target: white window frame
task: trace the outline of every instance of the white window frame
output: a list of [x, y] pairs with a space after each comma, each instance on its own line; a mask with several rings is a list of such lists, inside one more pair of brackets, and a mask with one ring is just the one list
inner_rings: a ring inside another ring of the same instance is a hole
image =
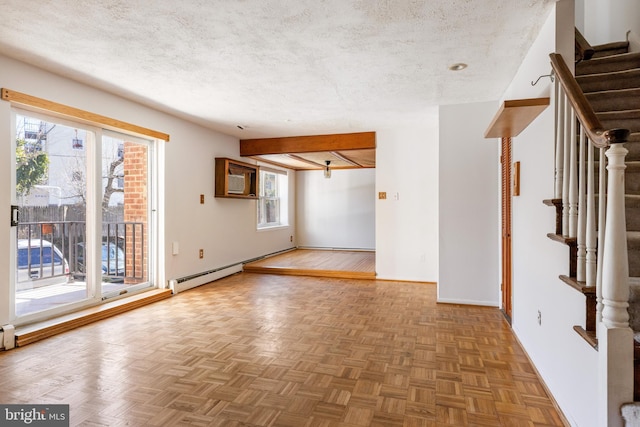
[[[261, 166], [259, 180], [259, 195], [256, 209], [257, 225], [257, 230], [271, 229], [288, 226], [288, 173], [285, 171]], [[264, 214], [267, 201], [275, 201], [277, 206], [277, 220], [272, 222], [267, 222]], [[275, 197], [265, 197], [265, 187], [266, 183], [265, 174], [275, 175], [276, 180]]]

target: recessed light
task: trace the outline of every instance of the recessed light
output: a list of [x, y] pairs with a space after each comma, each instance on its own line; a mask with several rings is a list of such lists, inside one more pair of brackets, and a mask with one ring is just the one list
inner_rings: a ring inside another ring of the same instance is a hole
[[463, 63], [456, 63], [450, 66], [449, 65], [449, 70], [454, 71], [460, 71], [466, 68], [467, 66], [467, 64]]

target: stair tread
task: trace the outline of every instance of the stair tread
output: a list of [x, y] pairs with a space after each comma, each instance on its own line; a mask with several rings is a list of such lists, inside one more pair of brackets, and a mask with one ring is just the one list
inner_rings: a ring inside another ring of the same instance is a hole
[[600, 62], [610, 60], [623, 60], [629, 58], [631, 58], [640, 57], [640, 52], [627, 52], [623, 53], [613, 54], [612, 55], [594, 58], [589, 60], [583, 61], [579, 64], [586, 63], [587, 63], [591, 61], [596, 62]]
[[585, 93], [585, 96], [593, 108], [595, 112], [620, 111], [636, 109], [640, 109], [640, 87], [631, 87], [633, 88], [614, 89], [597, 91]]
[[612, 42], [596, 45], [591, 47], [597, 52], [600, 52], [608, 50], [614, 50], [624, 48], [628, 48], [630, 42], [626, 41], [615, 41], [617, 42]]
[[636, 68], [627, 70], [605, 73], [592, 74], [576, 76], [576, 80], [585, 94], [610, 90], [614, 90], [630, 88], [636, 88], [640, 86], [640, 68]]
[[640, 109], [630, 109], [628, 110], [602, 111], [596, 113], [598, 117], [603, 117], [607, 118], [611, 117], [632, 118], [636, 118], [640, 119]]
[[632, 96], [640, 93], [640, 87], [635, 87], [633, 88], [615, 89], [598, 91], [590, 92], [584, 95], [588, 98], [586, 99], [605, 97], [617, 98], [627, 96]]
[[589, 60], [583, 61], [576, 64], [575, 71], [576, 75], [586, 75], [606, 73], [624, 70], [628, 69], [637, 68], [640, 63], [640, 52], [629, 52], [593, 58]]

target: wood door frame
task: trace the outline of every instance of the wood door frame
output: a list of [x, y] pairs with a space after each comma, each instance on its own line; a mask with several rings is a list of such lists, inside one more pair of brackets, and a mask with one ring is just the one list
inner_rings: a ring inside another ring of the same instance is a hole
[[501, 203], [501, 261], [502, 268], [501, 277], [502, 311], [511, 325], [512, 313], [512, 198], [512, 141], [511, 137], [501, 137], [501, 194], [502, 198]]

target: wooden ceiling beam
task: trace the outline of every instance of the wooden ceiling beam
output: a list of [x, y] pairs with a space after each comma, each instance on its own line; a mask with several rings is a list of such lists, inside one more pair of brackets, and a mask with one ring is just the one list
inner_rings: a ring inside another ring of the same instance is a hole
[[354, 161], [346, 157], [340, 153], [333, 151], [335, 152], [331, 152], [331, 154], [343, 161], [353, 166], [357, 167], [361, 167], [363, 166]]
[[253, 156], [273, 154], [284, 154], [314, 152], [329, 152], [349, 150], [374, 149], [376, 148], [375, 132], [363, 132], [359, 133], [337, 134], [273, 138], [249, 139], [240, 140], [240, 156]]
[[321, 169], [325, 166], [323, 165], [313, 161], [294, 154], [285, 154], [286, 156], [301, 162], [308, 164], [313, 167]]

